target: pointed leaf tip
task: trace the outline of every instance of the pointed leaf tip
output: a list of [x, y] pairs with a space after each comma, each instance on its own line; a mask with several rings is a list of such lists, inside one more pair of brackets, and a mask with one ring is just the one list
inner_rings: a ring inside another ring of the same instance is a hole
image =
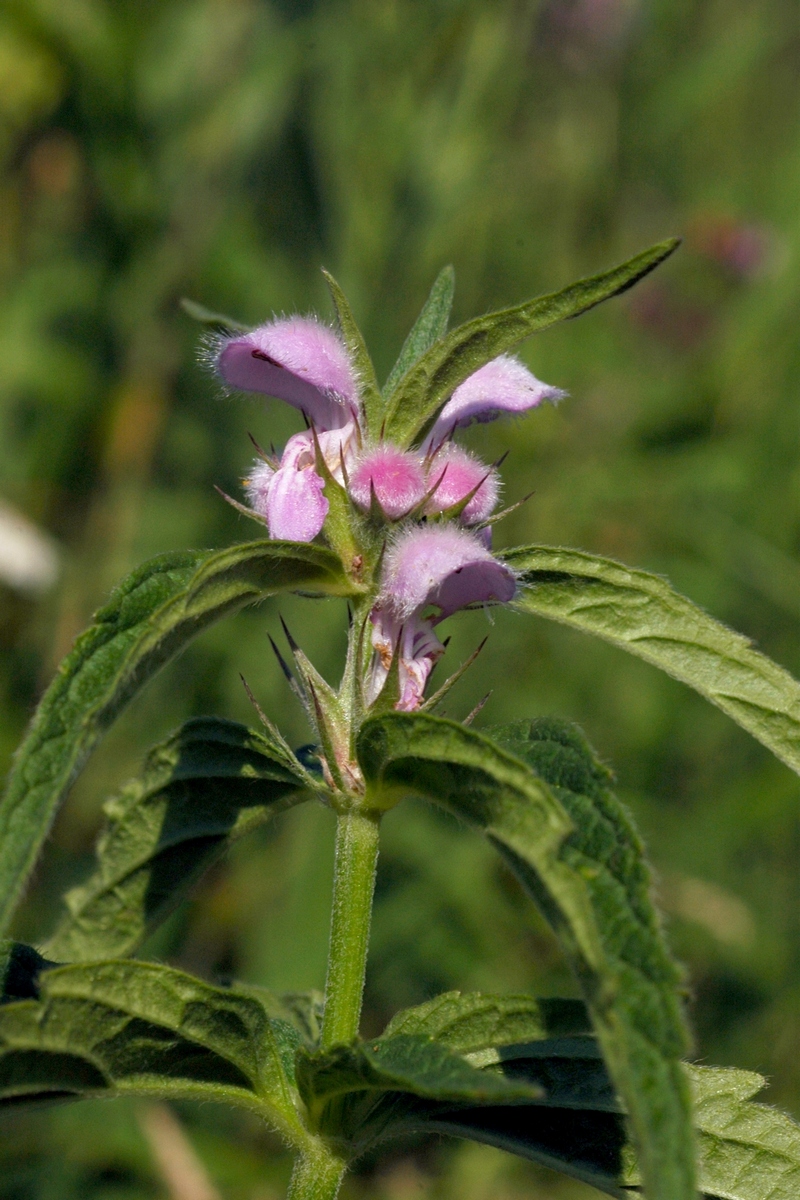
[[383, 401], [377, 382], [373, 365], [364, 340], [348, 301], [342, 289], [330, 272], [323, 268], [322, 273], [332, 298], [341, 334], [358, 381], [358, 388], [363, 414], [368, 432], [376, 432], [383, 418]]
[[427, 350], [446, 333], [452, 307], [455, 285], [455, 272], [452, 265], [446, 265], [435, 280], [425, 304], [404, 343], [399, 356], [384, 386], [384, 395], [387, 402], [401, 379]]
[[405, 373], [394, 389], [387, 410], [387, 437], [401, 445], [409, 445], [428, 430], [437, 414], [458, 386], [478, 370], [531, 335], [565, 319], [577, 316], [631, 287], [671, 255], [680, 243], [680, 239], [672, 238], [653, 246], [612, 269], [578, 281], [560, 290], [469, 321], [432, 344]]

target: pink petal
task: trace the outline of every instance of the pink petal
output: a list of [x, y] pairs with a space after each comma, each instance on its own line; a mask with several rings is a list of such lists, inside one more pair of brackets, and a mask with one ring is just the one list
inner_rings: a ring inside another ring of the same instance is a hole
[[391, 665], [393, 657], [399, 646], [400, 659], [399, 672], [400, 698], [395, 706], [398, 711], [414, 711], [422, 702], [427, 681], [433, 666], [444, 652], [444, 647], [434, 632], [431, 622], [415, 615], [403, 623], [388, 610], [378, 608], [372, 611], [372, 644], [376, 651], [367, 688], [367, 703], [372, 703], [380, 693]]
[[425, 509], [428, 514], [439, 513], [459, 503], [477, 487], [475, 494], [462, 511], [459, 519], [467, 525], [486, 520], [498, 501], [499, 483], [497, 472], [463, 449], [451, 443], [446, 443], [432, 459], [428, 474], [428, 487], [432, 487], [437, 480], [441, 480]]
[[255, 509], [267, 517], [269, 533], [272, 538], [293, 541], [310, 542], [320, 533], [330, 506], [323, 492], [324, 482], [314, 470], [315, 453], [310, 433], [304, 432], [292, 437], [285, 447], [280, 466], [267, 480], [266, 473], [257, 467], [247, 481], [248, 494]]
[[267, 517], [270, 536], [275, 539], [303, 542], [311, 542], [321, 530], [328, 512], [329, 504], [322, 491], [324, 484], [312, 469], [297, 472], [291, 468], [278, 470], [271, 485], [267, 506]]
[[422, 500], [426, 490], [425, 476], [420, 456], [412, 452], [405, 452], [390, 444], [382, 444], [364, 455], [356, 464], [350, 477], [349, 492], [355, 503], [365, 511], [369, 510], [373, 491], [386, 516], [393, 520], [403, 517]]
[[545, 400], [556, 401], [564, 397], [564, 392], [541, 382], [516, 358], [503, 354], [480, 368], [455, 390], [443, 408], [425, 442], [426, 448], [437, 447], [457, 428], [465, 426], [474, 421], [486, 422], [506, 413], [519, 414], [537, 406]]
[[450, 524], [429, 527], [417, 526], [402, 534], [387, 553], [384, 565], [383, 584], [379, 606], [389, 608], [402, 621], [429, 605], [439, 607], [441, 619], [470, 604], [491, 601], [506, 603], [512, 599], [516, 588], [515, 576], [509, 568], [495, 559], [476, 534]]
[[217, 370], [227, 385], [243, 390], [259, 392], [279, 398], [304, 412], [319, 429], [336, 429], [344, 425], [358, 411], [358, 392], [356, 378], [344, 345], [333, 331], [314, 319], [292, 317], [267, 323], [247, 333], [222, 340], [216, 359]]

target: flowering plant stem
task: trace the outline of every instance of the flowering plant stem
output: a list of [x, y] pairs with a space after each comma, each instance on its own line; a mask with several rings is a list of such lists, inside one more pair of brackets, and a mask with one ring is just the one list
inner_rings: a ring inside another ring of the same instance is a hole
[[339, 815], [337, 827], [331, 928], [321, 1043], [323, 1050], [340, 1043], [350, 1043], [358, 1034], [364, 985], [378, 849], [379, 814], [350, 811]]
[[[358, 1034], [364, 986], [379, 840], [379, 814], [347, 811], [338, 815], [336, 842], [331, 927], [321, 1044], [322, 1049], [352, 1041]], [[298, 1157], [293, 1174], [287, 1200], [334, 1200], [347, 1164], [320, 1139], [314, 1139]]]
[[300, 1154], [296, 1160], [286, 1200], [334, 1200], [338, 1192], [347, 1164], [340, 1158], [321, 1140], [317, 1140]]

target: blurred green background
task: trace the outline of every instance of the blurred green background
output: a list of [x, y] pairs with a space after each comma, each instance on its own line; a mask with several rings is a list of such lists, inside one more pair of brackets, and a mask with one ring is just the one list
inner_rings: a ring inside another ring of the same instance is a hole
[[[330, 311], [319, 266], [339, 277], [385, 376], [438, 268], [452, 260], [457, 271], [456, 320], [556, 288], [675, 233], [686, 239], [678, 255], [631, 294], [526, 343], [521, 353], [536, 374], [572, 397], [517, 424], [480, 427], [466, 438], [488, 460], [512, 446], [504, 471], [509, 502], [536, 488], [534, 498], [497, 529], [497, 545], [539, 541], [585, 547], [657, 571], [796, 673], [800, 672], [800, 458], [798, 28], [793, 0], [3, 0], [0, 32], [0, 754], [6, 764], [40, 693], [77, 632], [122, 573], [160, 551], [247, 539], [257, 531], [218, 499], [213, 483], [236, 495], [252, 453], [246, 434], [280, 445], [299, 425], [279, 403], [224, 397], [198, 361], [199, 334], [177, 305], [182, 294], [254, 324], [280, 312]], [[492, 687], [480, 724], [551, 712], [577, 720], [613, 768], [649, 845], [673, 947], [687, 966], [698, 1058], [756, 1069], [771, 1076], [769, 1099], [800, 1115], [800, 787], [796, 778], [713, 708], [645, 665], [544, 622], [498, 611], [482, 659], [453, 693], [450, 715], [462, 716]], [[376, 1032], [394, 1010], [446, 988], [575, 992], [553, 939], [510, 877], [473, 834], [410, 803], [386, 818], [364, 1028]], [[183, 1135], [162, 1110], [109, 1102], [15, 1112], [0, 1130], [2, 1200], [274, 1199], [281, 1195], [290, 1165], [270, 1137], [244, 1117], [211, 1107], [180, 1106]], [[247, 612], [204, 635], [128, 712], [80, 781], [55, 829], [16, 932], [35, 941], [53, 924], [60, 893], [87, 869], [103, 799], [134, 771], [145, 749], [192, 713], [254, 720], [238, 672], [297, 745], [309, 736], [266, 644], [281, 612], [321, 670], [336, 678], [344, 648], [342, 604], [289, 599]], [[280, 989], [323, 986], [331, 870], [331, 826], [327, 812], [305, 808], [288, 815], [214, 871], [146, 951], [209, 978], [234, 976]], [[347, 1181], [347, 1198], [497, 1200], [597, 1195], [490, 1149], [443, 1144], [400, 1147]], [[447, 662], [456, 665], [488, 631], [482, 613], [454, 618]], [[206, 1174], [174, 1171], [188, 1140]]]

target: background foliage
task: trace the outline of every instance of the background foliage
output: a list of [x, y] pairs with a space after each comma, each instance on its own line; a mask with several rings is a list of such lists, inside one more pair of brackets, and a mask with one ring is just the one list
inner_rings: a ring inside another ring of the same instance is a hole
[[[497, 532], [497, 545], [538, 541], [582, 547], [667, 574], [680, 589], [800, 673], [800, 508], [798, 360], [796, 21], [788, 0], [436, 0], [272, 0], [6, 0], [0, 25], [0, 496], [54, 539], [61, 571], [53, 588], [0, 584], [0, 750], [7, 761], [39, 693], [79, 629], [121, 573], [160, 550], [220, 546], [254, 532], [215, 495], [213, 483], [234, 494], [251, 453], [246, 433], [279, 445], [296, 426], [285, 405], [223, 399], [197, 361], [197, 331], [177, 307], [184, 293], [253, 324], [278, 311], [329, 311], [320, 264], [341, 280], [384, 375], [441, 264], [457, 267], [456, 320], [560, 286], [673, 233], [686, 238], [680, 254], [632, 294], [527, 343], [523, 355], [537, 375], [570, 391], [572, 398], [515, 426], [505, 474], [508, 500], [537, 491]], [[720, 713], [644, 664], [550, 624], [499, 612], [481, 660], [454, 692], [450, 712], [462, 717], [489, 687], [496, 689], [479, 723], [554, 712], [578, 721], [616, 774], [649, 845], [674, 947], [688, 967], [698, 1058], [762, 1071], [773, 1079], [769, 1098], [800, 1115], [800, 818], [797, 780]], [[551, 937], [515, 883], [474, 836], [444, 816], [406, 804], [386, 818], [364, 1028], [377, 1032], [396, 1008], [452, 987], [568, 994], [572, 982]], [[232, 976], [280, 989], [322, 986], [330, 888], [332, 828], [325, 811], [305, 805], [239, 845], [146, 950], [212, 980]], [[16, 933], [36, 941], [53, 929], [58, 893], [86, 870], [103, 798], [126, 780], [150, 745], [196, 712], [252, 719], [239, 671], [296, 745], [309, 736], [266, 644], [279, 622], [274, 601], [206, 633], [131, 709], [74, 792], [55, 830]], [[170, 1186], [157, 1152], [165, 1114], [120, 1102], [19, 1112], [3, 1124], [0, 1195], [14, 1197], [159, 1197]], [[348, 1196], [587, 1197], [591, 1192], [482, 1147], [418, 1144], [347, 1182]], [[233, 1200], [279, 1196], [289, 1168], [268, 1136], [245, 1118], [213, 1108], [183, 1106], [184, 1125], [218, 1190]], [[306, 651], [332, 677], [341, 668], [343, 603], [281, 600], [280, 610]], [[453, 665], [488, 632], [482, 614], [451, 622]], [[485, 459], [498, 456], [509, 439], [489, 425], [469, 435]]]

